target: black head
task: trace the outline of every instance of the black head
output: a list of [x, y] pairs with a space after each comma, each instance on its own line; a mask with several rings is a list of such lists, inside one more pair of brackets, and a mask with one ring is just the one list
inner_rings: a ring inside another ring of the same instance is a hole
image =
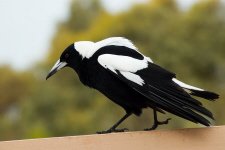
[[46, 78], [46, 80], [56, 73], [58, 71], [65, 67], [68, 67], [66, 66], [73, 68], [75, 70], [76, 70], [80, 63], [82, 59], [82, 58], [76, 50], [74, 46], [74, 44], [72, 44], [66, 48], [61, 55], [60, 58], [55, 64], [50, 71]]

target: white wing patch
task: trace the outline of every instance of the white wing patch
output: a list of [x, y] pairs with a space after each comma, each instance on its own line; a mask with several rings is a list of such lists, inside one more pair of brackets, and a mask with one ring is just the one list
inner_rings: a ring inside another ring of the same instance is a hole
[[144, 84], [144, 80], [138, 75], [135, 74], [137, 71], [148, 67], [148, 60], [145, 59], [141, 60], [136, 59], [131, 57], [118, 55], [108, 54], [103, 54], [98, 57], [98, 61], [100, 65], [107, 69], [108, 69], [117, 74], [117, 70], [118, 71], [127, 79], [131, 81], [140, 85], [142, 85]]
[[140, 85], [143, 85], [144, 83], [144, 81], [140, 76], [133, 73], [129, 72], [120, 71], [121, 74], [126, 78], [131, 81], [136, 83]]
[[103, 67], [116, 70], [123, 71], [131, 72], [135, 72], [137, 71], [148, 67], [148, 61], [145, 59], [141, 60], [126, 56], [117, 55], [109, 54], [103, 54], [98, 57], [98, 61]]
[[180, 81], [175, 78], [171, 79], [177, 84], [183, 88], [187, 89], [200, 91], [204, 91], [204, 90], [190, 85], [184, 83]]

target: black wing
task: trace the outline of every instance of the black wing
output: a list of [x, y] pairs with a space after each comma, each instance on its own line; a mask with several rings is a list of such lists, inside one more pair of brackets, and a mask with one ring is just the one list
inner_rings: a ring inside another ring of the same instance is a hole
[[[108, 71], [131, 87], [138, 92], [149, 99], [149, 104], [153, 104], [159, 108], [191, 121], [196, 123], [200, 123], [204, 125], [209, 126], [210, 122], [200, 114], [207, 116], [213, 119], [213, 116], [211, 112], [202, 106], [200, 102], [193, 98], [178, 85], [171, 80], [175, 78], [175, 74], [168, 71], [162, 68], [161, 67], [150, 62], [146, 62], [148, 63], [146, 68], [143, 68], [141, 62], [139, 65], [136, 60], [135, 62], [130, 61], [129, 63], [135, 67], [140, 66], [141, 69], [134, 72], [129, 71], [129, 66], [126, 67], [126, 60], [121, 58], [121, 64], [117, 62], [120, 61], [119, 55], [117, 60], [114, 55], [113, 60], [115, 61], [105, 61], [102, 59], [98, 61]], [[145, 59], [138, 61], [146, 61]], [[107, 56], [107, 60], [110, 58]], [[104, 57], [103, 55], [100, 57]], [[142, 80], [142, 82], [139, 81]]]

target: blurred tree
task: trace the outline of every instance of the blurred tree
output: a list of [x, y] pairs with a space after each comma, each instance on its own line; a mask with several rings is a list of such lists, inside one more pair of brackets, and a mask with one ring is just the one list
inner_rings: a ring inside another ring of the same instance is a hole
[[16, 73], [7, 67], [1, 67], [0, 70], [1, 75], [0, 82], [0, 111], [1, 113], [5, 111], [12, 105], [20, 100], [25, 97], [25, 95], [31, 91], [32, 87], [31, 80], [32, 80], [29, 74], [24, 73], [18, 74], [20, 73]]
[[82, 0], [84, 1], [77, 0], [73, 0], [71, 4], [71, 11], [69, 19], [65, 22], [61, 24], [62, 28], [64, 26], [70, 30], [70, 31], [79, 32], [86, 30], [92, 23], [96, 17], [97, 17], [104, 11], [99, 1], [97, 0]]
[[19, 103], [24, 100], [28, 98], [26, 97], [31, 94], [33, 88], [33, 84], [36, 84], [34, 78], [32, 74], [27, 72], [21, 73], [15, 72], [8, 67], [6, 66], [0, 68], [0, 72], [1, 76], [0, 81], [0, 122], [1, 122], [0, 126], [0, 130], [1, 134], [0, 139], [11, 139], [19, 136], [20, 132], [19, 130], [16, 130], [17, 122], [20, 118], [21, 117], [19, 112], [20, 108]]

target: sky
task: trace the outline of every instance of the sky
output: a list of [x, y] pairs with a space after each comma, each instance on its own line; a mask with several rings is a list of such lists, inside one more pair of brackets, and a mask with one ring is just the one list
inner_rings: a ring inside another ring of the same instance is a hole
[[[29, 68], [36, 63], [44, 59], [48, 53], [48, 50], [50, 46], [52, 37], [57, 29], [57, 24], [67, 18], [69, 14], [69, 10], [70, 0], [0, 0], [0, 16], [1, 20], [0, 25], [0, 65], [10, 65], [13, 69], [18, 70], [24, 70]], [[148, 0], [102, 0], [103, 5], [108, 11], [112, 13], [116, 13], [127, 10], [133, 5], [137, 3], [143, 3]], [[179, 5], [182, 9], [186, 9], [197, 0], [178, 0]]]

